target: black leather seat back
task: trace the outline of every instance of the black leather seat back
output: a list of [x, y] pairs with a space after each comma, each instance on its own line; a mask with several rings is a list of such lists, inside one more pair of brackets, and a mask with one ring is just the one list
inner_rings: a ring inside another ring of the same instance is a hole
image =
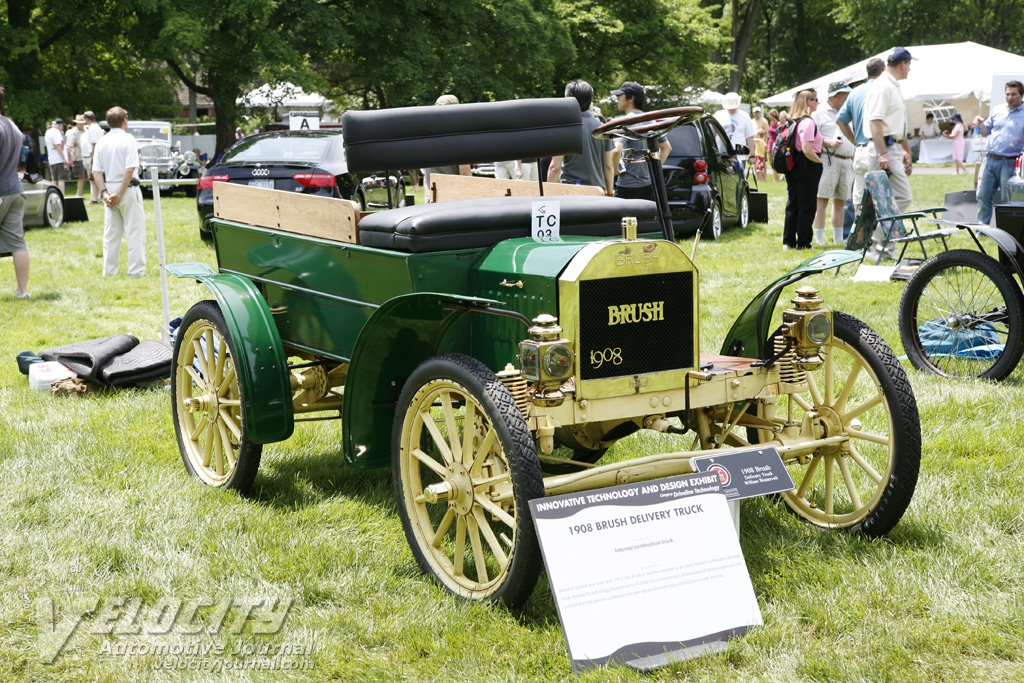
[[574, 98], [549, 98], [470, 104], [412, 107], [363, 111], [346, 111], [342, 117], [347, 162], [350, 172], [364, 172], [445, 166], [582, 153], [582, 121], [579, 106]]
[[[359, 221], [360, 245], [414, 253], [419, 253], [488, 247], [506, 239], [531, 237], [532, 202], [545, 201], [538, 197], [502, 197], [494, 198], [461, 200], [414, 206], [368, 214]], [[560, 203], [560, 232], [564, 235], [613, 237], [621, 234], [621, 219], [626, 216], [638, 218], [638, 233], [661, 233], [655, 203], [646, 200], [588, 196], [563, 196], [549, 199]]]

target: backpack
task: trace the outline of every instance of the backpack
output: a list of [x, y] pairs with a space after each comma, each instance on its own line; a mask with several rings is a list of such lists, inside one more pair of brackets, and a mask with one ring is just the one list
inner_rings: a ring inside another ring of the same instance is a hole
[[802, 150], [796, 146], [797, 128], [802, 119], [811, 118], [806, 116], [795, 120], [790, 120], [777, 132], [772, 151], [770, 162], [773, 170], [779, 173], [786, 173], [795, 169], [804, 167], [808, 161]]

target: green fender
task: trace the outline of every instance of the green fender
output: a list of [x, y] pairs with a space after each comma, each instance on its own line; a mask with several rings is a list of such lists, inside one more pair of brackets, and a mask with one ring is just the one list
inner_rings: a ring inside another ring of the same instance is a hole
[[801, 279], [810, 275], [862, 260], [862, 253], [845, 250], [834, 250], [819, 254], [808, 259], [764, 288], [748, 305], [734, 322], [721, 347], [721, 354], [755, 359], [758, 350], [757, 317], [763, 301], [765, 313], [764, 328], [762, 332], [765, 342], [774, 330], [770, 322], [783, 287], [775, 289], [777, 285], [791, 278]]
[[235, 363], [243, 394], [246, 398], [242, 406], [249, 439], [258, 443], [269, 443], [290, 438], [294, 428], [292, 398], [286, 358], [278, 330], [266, 302], [251, 281], [244, 277], [232, 274], [219, 274], [204, 263], [183, 263], [167, 265], [167, 272], [177, 277], [194, 279], [208, 288], [213, 295], [223, 315], [236, 352]]
[[397, 401], [406, 379], [420, 363], [444, 350], [468, 351], [467, 347], [440, 349], [447, 333], [468, 311], [468, 306], [480, 310], [501, 302], [488, 299], [437, 293], [414, 293], [393, 298], [378, 308], [362, 328], [353, 350], [344, 391], [343, 416], [343, 450], [346, 463], [357, 470], [389, 466], [391, 462], [391, 439]]

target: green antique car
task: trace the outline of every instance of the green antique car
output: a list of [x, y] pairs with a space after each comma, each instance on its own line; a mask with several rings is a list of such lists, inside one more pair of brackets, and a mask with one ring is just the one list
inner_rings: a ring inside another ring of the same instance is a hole
[[[789, 467], [797, 488], [781, 496], [791, 510], [815, 526], [881, 536], [903, 516], [915, 489], [920, 459], [919, 417], [908, 379], [886, 343], [860, 320], [827, 309], [814, 287], [800, 287], [781, 321], [771, 322], [782, 290], [813, 274], [859, 259], [855, 252], [835, 251], [813, 257], [760, 292], [735, 322], [719, 354], [702, 354], [699, 329], [700, 275], [689, 255], [674, 241], [662, 183], [656, 187], [658, 202], [594, 196], [491, 196], [439, 202], [361, 215], [345, 201], [224, 184], [212, 224], [219, 270], [203, 264], [176, 264], [167, 270], [203, 283], [214, 297], [191, 307], [176, 335], [172, 380], [173, 418], [185, 467], [207, 485], [246, 491], [253, 482], [264, 445], [289, 438], [298, 420], [341, 418], [344, 460], [352, 468], [392, 467], [399, 513], [415, 558], [424, 571], [459, 598], [522, 605], [534, 587], [542, 562], [528, 501], [541, 497], [687, 473], [694, 455], [760, 445], [773, 447]], [[551, 99], [345, 113], [343, 120], [348, 166], [355, 171], [425, 167], [581, 152], [583, 132], [575, 99]], [[689, 448], [619, 461], [605, 455], [615, 442], [643, 429], [684, 435]], [[649, 140], [698, 114], [686, 107], [608, 123], [599, 133]], [[559, 203], [560, 238], [534, 238], [531, 223], [537, 201]], [[654, 179], [662, 179], [656, 154], [646, 155]], [[289, 211], [287, 202], [314, 202], [308, 210]]]

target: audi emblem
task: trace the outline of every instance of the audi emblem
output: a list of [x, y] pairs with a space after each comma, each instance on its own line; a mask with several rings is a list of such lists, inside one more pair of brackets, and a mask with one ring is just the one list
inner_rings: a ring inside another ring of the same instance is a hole
[[269, 176], [269, 169], [261, 168], [256, 169], [252, 170], [252, 176]]

